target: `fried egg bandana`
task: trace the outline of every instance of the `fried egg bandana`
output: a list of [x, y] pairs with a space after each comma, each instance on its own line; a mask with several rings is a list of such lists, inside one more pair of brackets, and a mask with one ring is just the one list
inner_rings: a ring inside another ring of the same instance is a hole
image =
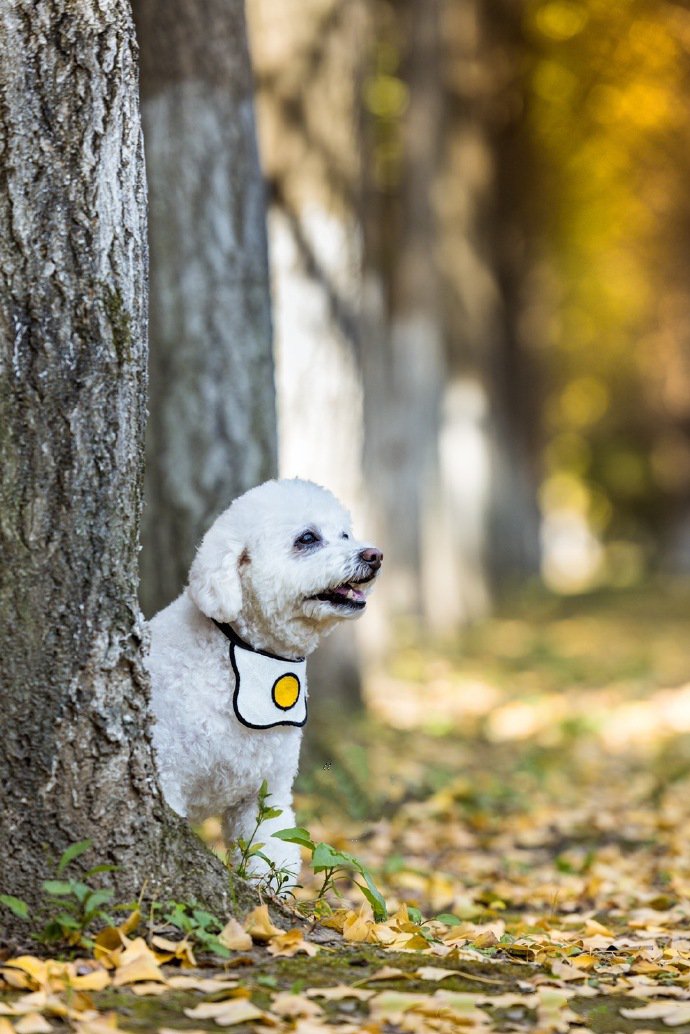
[[234, 711], [239, 721], [249, 728], [266, 729], [278, 726], [303, 726], [307, 719], [307, 698], [306, 659], [302, 657], [293, 660], [255, 649], [241, 639], [229, 624], [214, 622], [230, 643], [230, 658], [236, 681], [233, 702]]

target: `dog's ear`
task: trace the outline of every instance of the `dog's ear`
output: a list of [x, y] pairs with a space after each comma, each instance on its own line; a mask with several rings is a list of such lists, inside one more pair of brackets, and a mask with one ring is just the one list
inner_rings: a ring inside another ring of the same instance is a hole
[[201, 611], [209, 617], [221, 622], [230, 622], [236, 619], [242, 607], [242, 588], [239, 573], [239, 568], [244, 545], [232, 532], [227, 511], [212, 526], [203, 539], [190, 569], [189, 586], [190, 595]]

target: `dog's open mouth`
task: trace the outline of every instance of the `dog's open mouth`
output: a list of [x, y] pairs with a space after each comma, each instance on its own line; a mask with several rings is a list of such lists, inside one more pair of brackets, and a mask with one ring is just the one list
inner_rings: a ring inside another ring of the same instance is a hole
[[337, 608], [361, 610], [366, 606], [366, 597], [364, 592], [358, 587], [367, 583], [373, 579], [368, 578], [355, 582], [346, 582], [334, 587], [329, 588], [308, 598], [328, 603]]

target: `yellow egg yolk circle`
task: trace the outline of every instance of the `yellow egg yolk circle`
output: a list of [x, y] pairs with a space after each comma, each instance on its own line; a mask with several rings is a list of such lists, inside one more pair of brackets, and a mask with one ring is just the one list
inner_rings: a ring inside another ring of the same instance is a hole
[[300, 693], [300, 682], [296, 675], [289, 673], [277, 679], [272, 688], [272, 697], [276, 706], [282, 710], [289, 710], [296, 704]]

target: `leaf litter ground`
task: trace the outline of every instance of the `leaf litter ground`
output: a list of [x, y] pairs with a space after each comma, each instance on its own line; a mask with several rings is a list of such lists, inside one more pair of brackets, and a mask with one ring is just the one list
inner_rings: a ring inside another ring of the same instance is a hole
[[[66, 963], [27, 956], [3, 961], [0, 1034], [72, 1029], [82, 1034], [112, 1034], [112, 1030], [272, 1030], [316, 1034], [339, 1029], [377, 1034], [475, 1031], [606, 1032], [690, 1029], [690, 655], [687, 632], [690, 595], [684, 587], [665, 585], [649, 591], [566, 601], [536, 598], [444, 647], [423, 648], [411, 641], [398, 650], [394, 664], [372, 674], [367, 688], [372, 716], [305, 769], [301, 778], [300, 817], [315, 838], [357, 855], [375, 875], [389, 906], [389, 919], [377, 922], [355, 886], [343, 883], [324, 934], [296, 923], [293, 932], [276, 929], [264, 907], [222, 932], [231, 956], [225, 960], [199, 958], [192, 944], [148, 935], [145, 926], [108, 931], [92, 958]], [[306, 879], [300, 898], [314, 898], [319, 881]]]

